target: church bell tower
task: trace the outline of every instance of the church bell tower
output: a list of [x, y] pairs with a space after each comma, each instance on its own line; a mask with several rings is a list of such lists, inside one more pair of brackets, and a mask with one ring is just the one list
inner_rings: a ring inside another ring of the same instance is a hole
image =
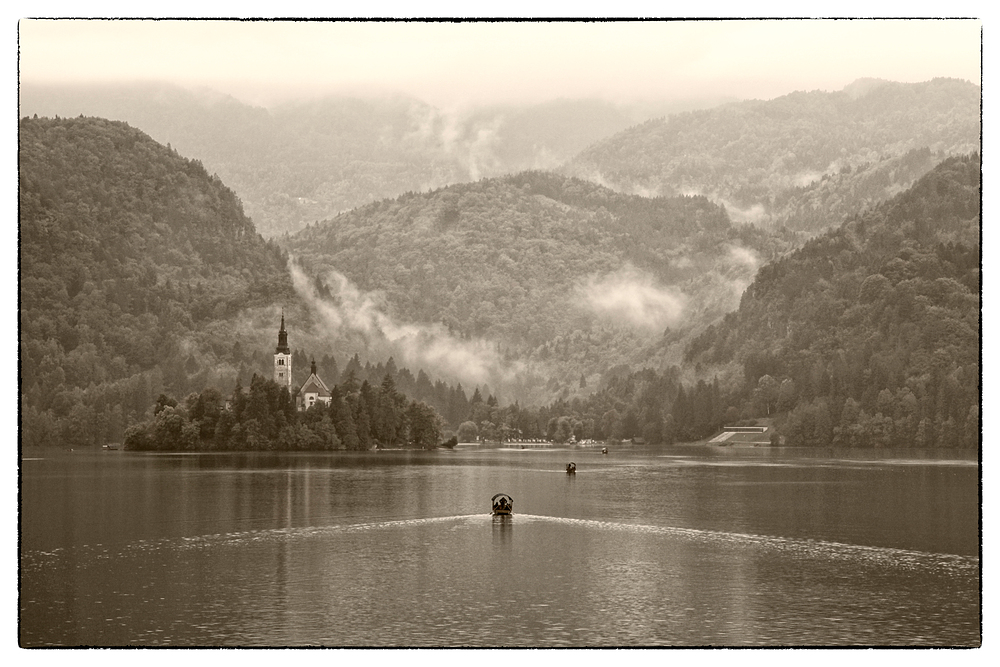
[[281, 322], [278, 334], [278, 342], [274, 356], [274, 381], [281, 387], [285, 387], [291, 393], [292, 383], [291, 370], [292, 356], [287, 341], [287, 334], [284, 321], [283, 310], [282, 311]]

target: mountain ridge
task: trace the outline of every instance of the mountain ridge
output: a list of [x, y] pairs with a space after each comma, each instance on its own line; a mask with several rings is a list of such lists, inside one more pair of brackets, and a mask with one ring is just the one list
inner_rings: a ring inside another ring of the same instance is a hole
[[[793, 214], [802, 203], [775, 209], [775, 198], [794, 199], [795, 189], [857, 167], [925, 148], [944, 157], [978, 150], [980, 138], [981, 88], [957, 79], [936, 79], [912, 85], [886, 81], [858, 81], [839, 92], [801, 91], [770, 100], [745, 101], [653, 120], [623, 131], [586, 149], [559, 171], [566, 174], [590, 179], [621, 191], [651, 194], [698, 193], [724, 204], [734, 220], [786, 226], [814, 233], [821, 230], [818, 219], [802, 219]], [[914, 182], [908, 178], [890, 181], [866, 198], [854, 196], [849, 186], [830, 193], [820, 201], [820, 209], [839, 198], [839, 210], [844, 216], [904, 189]], [[826, 223], [839, 224], [840, 218]]]
[[[125, 121], [156, 139], [204, 162], [241, 196], [259, 231], [268, 237], [299, 230], [304, 225], [371, 202], [412, 190], [424, 190], [525, 169], [557, 166], [594, 141], [659, 110], [649, 105], [635, 105], [625, 108], [595, 99], [557, 100], [535, 105], [495, 105], [463, 109], [441, 109], [404, 95], [367, 96], [327, 95], [313, 99], [284, 102], [266, 108], [244, 103], [231, 96], [208, 89], [189, 89], [154, 81], [117, 85], [45, 86], [22, 82], [19, 91], [20, 115], [75, 117], [80, 114]], [[667, 108], [685, 107], [680, 101]]]

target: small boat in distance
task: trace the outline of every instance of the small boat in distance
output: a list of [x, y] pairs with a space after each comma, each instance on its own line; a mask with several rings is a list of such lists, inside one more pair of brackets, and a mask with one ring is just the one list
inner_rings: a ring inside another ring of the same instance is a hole
[[567, 464], [566, 469], [566, 473], [569, 474], [575, 474], [576, 470], [576, 466], [575, 462], [571, 462]]
[[511, 515], [513, 502], [511, 497], [504, 493], [499, 493], [492, 497], [492, 515]]

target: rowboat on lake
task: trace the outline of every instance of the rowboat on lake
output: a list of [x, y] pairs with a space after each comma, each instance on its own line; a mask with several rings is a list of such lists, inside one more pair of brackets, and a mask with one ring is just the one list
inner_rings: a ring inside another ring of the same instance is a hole
[[569, 474], [575, 474], [576, 470], [576, 466], [575, 462], [571, 462], [567, 464], [566, 469], [566, 473]]
[[511, 515], [513, 502], [511, 497], [504, 493], [499, 493], [492, 497], [492, 515]]

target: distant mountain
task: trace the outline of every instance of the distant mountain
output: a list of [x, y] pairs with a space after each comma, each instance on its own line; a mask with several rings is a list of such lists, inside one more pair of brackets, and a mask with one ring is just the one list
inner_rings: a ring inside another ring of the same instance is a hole
[[158, 392], [166, 390], [179, 394], [223, 378], [230, 384], [242, 360], [238, 321], [256, 308], [267, 310], [277, 322], [273, 303], [295, 299], [282, 250], [258, 235], [235, 194], [202, 167], [124, 123], [92, 118], [58, 119], [37, 118], [19, 122], [19, 316], [22, 425], [27, 443], [65, 436], [67, 443], [79, 442], [81, 436], [120, 440], [123, 427], [149, 409]]
[[[508, 362], [524, 362], [560, 383], [622, 363], [640, 362], [633, 357], [646, 341], [660, 336], [665, 328], [684, 329], [709, 322], [734, 308], [759, 265], [793, 246], [794, 237], [770, 235], [752, 227], [733, 227], [721, 208], [702, 197], [650, 198], [619, 194], [595, 184], [543, 172], [527, 172], [374, 203], [309, 227], [282, 242], [342, 310], [376, 304], [394, 321], [441, 326], [456, 340], [481, 339], [493, 340]], [[352, 289], [372, 297], [363, 303], [346, 294], [341, 275], [349, 281]]]
[[739, 308], [690, 342], [684, 360], [712, 372], [735, 364], [742, 372], [748, 398], [744, 411], [757, 414], [783, 413], [779, 426], [790, 444], [864, 446], [975, 446], [978, 440], [981, 264], [980, 232], [981, 166], [978, 154], [945, 160], [903, 193], [807, 243], [803, 248], [762, 268], [744, 294]]
[[856, 82], [839, 92], [798, 92], [768, 101], [745, 101], [653, 120], [623, 131], [586, 149], [562, 170], [565, 174], [596, 181], [623, 192], [660, 195], [701, 194], [725, 205], [733, 220], [783, 225], [791, 229], [815, 232], [903, 190], [945, 156], [978, 151], [980, 142], [981, 88], [961, 80], [937, 79], [925, 83], [907, 84], [868, 79]]
[[259, 231], [267, 237], [298, 230], [304, 225], [383, 198], [522, 170], [556, 167], [589, 145], [665, 109], [675, 110], [683, 105], [621, 107], [595, 100], [560, 100], [529, 106], [497, 106], [456, 111], [441, 110], [414, 99], [402, 97], [365, 98], [333, 97], [280, 105], [270, 109], [247, 105], [227, 95], [208, 90], [194, 91], [161, 83], [73, 86], [42, 86], [20, 83], [20, 115], [76, 117], [81, 114], [125, 121], [186, 155], [196, 157], [238, 193]]

